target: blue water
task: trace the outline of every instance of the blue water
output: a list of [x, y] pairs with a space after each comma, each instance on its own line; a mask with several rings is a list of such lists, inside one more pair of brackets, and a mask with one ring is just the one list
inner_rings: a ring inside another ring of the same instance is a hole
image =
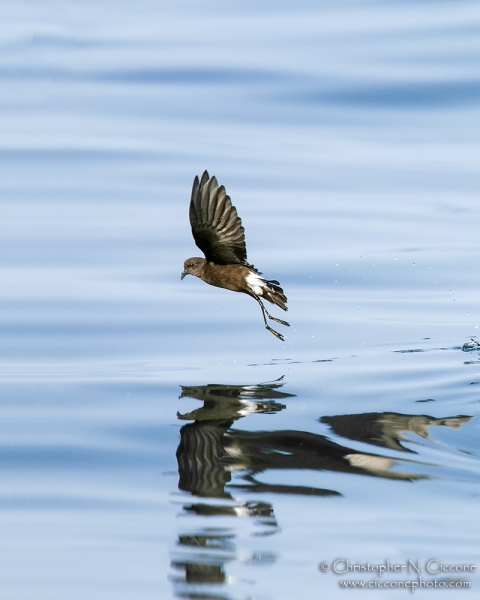
[[[471, 584], [472, 588], [438, 590], [442, 598], [475, 597], [480, 584], [477, 571], [427, 573], [430, 558], [447, 565], [480, 565], [478, 545], [480, 350], [462, 351], [463, 343], [479, 339], [480, 8], [475, 2], [217, 2], [6, 2], [0, 6], [0, 482], [0, 570], [3, 594], [11, 600], [198, 598], [230, 599], [345, 598], [358, 592], [340, 587], [344, 581], [438, 581], [440, 586]], [[187, 218], [192, 179], [206, 168], [225, 186], [245, 225], [249, 260], [269, 278], [280, 280], [290, 302], [284, 344], [265, 331], [258, 306], [250, 298], [208, 286], [191, 276], [179, 281], [185, 258], [197, 254]], [[336, 558], [355, 564], [397, 564], [401, 572], [333, 573]], [[376, 587], [376, 598], [396, 598], [410, 591]]]

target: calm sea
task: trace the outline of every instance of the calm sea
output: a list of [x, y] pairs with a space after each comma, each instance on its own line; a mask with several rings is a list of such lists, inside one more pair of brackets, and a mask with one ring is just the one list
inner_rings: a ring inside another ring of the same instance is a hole
[[[0, 14], [0, 574], [2, 594], [10, 600], [143, 600], [185, 598], [228, 600], [351, 598], [347, 585], [369, 586], [375, 599], [399, 598], [417, 585], [416, 597], [475, 598], [480, 584], [479, 515], [480, 311], [480, 5], [469, 1], [314, 1], [219, 2], [2, 0]], [[225, 186], [245, 225], [249, 260], [270, 279], [279, 279], [290, 301], [284, 344], [264, 330], [260, 309], [251, 298], [208, 286], [191, 276], [179, 281], [185, 258], [199, 254], [189, 230], [188, 207], [193, 177], [207, 169]]]

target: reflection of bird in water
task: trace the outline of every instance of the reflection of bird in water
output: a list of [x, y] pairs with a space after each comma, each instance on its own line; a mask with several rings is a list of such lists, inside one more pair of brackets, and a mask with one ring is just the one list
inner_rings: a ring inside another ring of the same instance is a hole
[[[179, 585], [219, 584], [227, 580], [225, 565], [228, 561], [238, 560], [234, 525], [220, 526], [210, 524], [215, 517], [232, 517], [245, 518], [255, 524], [256, 535], [270, 535], [279, 531], [272, 504], [256, 499], [249, 501], [235, 499], [233, 490], [251, 494], [271, 493], [322, 496], [341, 496], [339, 491], [291, 484], [265, 483], [259, 480], [259, 475], [266, 471], [282, 470], [294, 473], [300, 470], [330, 471], [408, 481], [429, 478], [421, 474], [392, 470], [397, 463], [419, 466], [421, 464], [372, 453], [362, 452], [334, 442], [322, 435], [297, 430], [249, 431], [231, 428], [235, 421], [254, 413], [274, 413], [287, 408], [278, 401], [294, 396], [281, 390], [283, 384], [281, 380], [250, 386], [217, 384], [182, 387], [181, 396], [195, 398], [203, 402], [203, 407], [177, 417], [183, 420], [196, 419], [181, 428], [177, 455], [179, 478], [178, 488], [192, 495], [183, 507], [184, 514], [196, 516], [190, 532], [184, 532], [179, 536], [172, 566], [184, 574], [172, 579]], [[410, 431], [427, 438], [427, 427], [431, 425], [458, 427], [472, 417], [462, 416], [437, 419], [423, 415], [401, 415], [393, 412], [325, 417], [320, 421], [330, 425], [335, 432], [348, 438], [394, 450], [406, 450], [400, 443], [403, 433]], [[275, 561], [275, 554], [252, 554], [249, 559], [258, 563]], [[241, 481], [232, 482], [232, 472], [241, 472]], [[203, 527], [199, 526], [198, 518], [205, 519]]]
[[232, 475], [221, 461], [225, 455], [224, 436], [235, 420], [252, 413], [273, 413], [286, 409], [285, 405], [280, 404], [277, 400], [295, 396], [280, 390], [283, 385], [281, 378], [277, 381], [252, 385], [231, 385], [211, 384], [203, 386], [182, 386], [180, 398], [189, 397], [203, 401], [203, 406], [187, 414], [177, 414], [178, 418], [184, 420], [196, 419], [193, 423], [183, 426], [180, 432], [181, 439], [177, 452], [177, 458], [179, 469], [179, 488], [202, 497], [231, 497], [224, 489]]
[[[204, 401], [204, 406], [187, 414], [179, 415], [181, 419], [196, 419], [194, 423], [182, 427], [180, 444], [177, 453], [181, 489], [203, 497], [230, 497], [229, 489], [240, 486], [231, 484], [231, 472], [244, 471], [243, 479], [249, 483], [245, 491], [317, 495], [340, 494], [336, 491], [312, 487], [259, 482], [257, 474], [270, 469], [307, 470], [325, 470], [360, 474], [393, 479], [413, 480], [426, 477], [415, 473], [393, 470], [398, 461], [391, 457], [359, 451], [333, 442], [324, 436], [304, 431], [289, 430], [269, 431], [244, 431], [232, 428], [233, 422], [248, 414], [256, 412], [271, 413], [284, 409], [284, 405], [272, 400], [289, 396], [279, 389], [283, 384], [278, 381], [254, 386], [233, 386], [212, 384], [207, 386], [183, 387], [181, 397], [190, 396]], [[362, 430], [363, 424], [362, 415], [352, 420], [352, 429]]]
[[412, 415], [386, 412], [384, 413], [372, 413], [330, 416], [324, 416], [319, 420], [323, 423], [328, 424], [335, 433], [349, 439], [406, 452], [414, 452], [414, 450], [404, 447], [400, 441], [413, 441], [405, 438], [404, 433], [412, 433], [428, 440], [428, 426], [447, 426], [453, 429], [457, 429], [463, 424], [469, 421], [473, 417], [461, 415], [453, 417], [437, 418], [426, 415]]
[[[211, 595], [203, 588], [202, 593], [198, 593], [198, 588], [190, 595], [181, 589], [182, 584], [197, 586], [216, 585], [226, 583], [229, 579], [225, 571], [225, 563], [239, 559], [234, 541], [235, 536], [221, 529], [211, 530], [208, 535], [197, 534], [193, 535], [180, 535], [177, 544], [177, 557], [172, 561], [172, 565], [175, 569], [183, 571], [184, 577], [175, 576], [171, 579], [180, 586], [178, 597], [187, 598], [226, 600], [232, 597], [220, 595], [216, 593]], [[241, 559], [257, 565], [268, 565], [276, 561], [276, 554], [263, 550], [259, 552], [254, 552], [247, 558], [244, 553]]]
[[204, 402], [202, 407], [191, 412], [183, 414], [177, 413], [178, 419], [200, 421], [213, 420], [232, 421], [252, 413], [275, 413], [287, 407], [283, 404], [274, 401], [295, 396], [279, 390], [283, 385], [281, 376], [277, 381], [253, 385], [233, 385], [211, 384], [203, 386], [182, 386], [180, 398], [189, 397], [197, 399]]
[[270, 315], [262, 302], [261, 297], [287, 312], [287, 299], [278, 281], [264, 279], [259, 271], [247, 261], [245, 238], [242, 223], [223, 186], [219, 186], [215, 177], [210, 178], [206, 170], [200, 181], [196, 176], [193, 185], [189, 214], [193, 237], [197, 246], [204, 252], [205, 258], [193, 257], [185, 261], [181, 279], [189, 274], [198, 277], [208, 284], [249, 295], [257, 301], [261, 308], [265, 327], [280, 340], [284, 340], [283, 336], [268, 325], [266, 317], [284, 326], [290, 326], [287, 322]]
[[[197, 419], [192, 423], [185, 425], [180, 430], [180, 442], [177, 452], [179, 479], [178, 488], [204, 500], [184, 504], [183, 509], [186, 514], [208, 519], [216, 517], [235, 517], [251, 519], [255, 526], [255, 535], [271, 535], [279, 530], [272, 506], [269, 502], [235, 500], [226, 488], [231, 478], [231, 473], [222, 462], [224, 455], [224, 435], [236, 419], [253, 412], [272, 413], [286, 408], [275, 400], [294, 396], [279, 390], [283, 385], [280, 380], [251, 386], [217, 385], [182, 387], [181, 397], [192, 397], [203, 401], [205, 406], [185, 415], [178, 415], [180, 419]], [[184, 585], [217, 585], [227, 581], [225, 562], [237, 560], [236, 537], [233, 527], [211, 527], [207, 522], [203, 528], [196, 526], [192, 533], [180, 535], [171, 565], [184, 576], [176, 575], [171, 578], [180, 587]], [[269, 564], [276, 559], [274, 554], [263, 551], [259, 553], [253, 552], [248, 559], [257, 564]], [[203, 593], [201, 597], [211, 597]]]
[[[400, 461], [390, 457], [358, 451], [333, 442], [324, 436], [309, 432], [293, 430], [263, 431], [242, 431], [230, 429], [225, 437], [224, 445], [228, 458], [224, 459], [226, 467], [232, 471], [247, 471], [245, 479], [253, 483], [252, 491], [271, 491], [279, 493], [303, 493], [291, 491], [290, 486], [282, 486], [278, 489], [271, 485], [261, 484], [253, 479], [256, 474], [268, 470], [323, 470], [413, 481], [417, 479], [423, 479], [428, 476], [392, 470], [395, 464]], [[312, 488], [308, 488], [310, 494], [316, 493]], [[326, 494], [324, 489], [320, 495]]]

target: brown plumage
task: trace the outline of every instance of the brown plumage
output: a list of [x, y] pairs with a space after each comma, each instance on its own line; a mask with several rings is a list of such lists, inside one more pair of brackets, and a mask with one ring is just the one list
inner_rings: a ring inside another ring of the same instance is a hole
[[193, 185], [189, 213], [192, 232], [195, 242], [204, 254], [205, 258], [195, 257], [187, 259], [184, 264], [184, 270], [181, 275], [181, 280], [188, 274], [198, 277], [210, 285], [248, 294], [258, 302], [261, 308], [266, 329], [283, 341], [284, 337], [268, 325], [266, 317], [285, 326], [290, 326], [287, 322], [271, 316], [261, 301], [260, 296], [286, 311], [287, 299], [278, 281], [264, 279], [259, 271], [252, 265], [247, 262], [247, 256], [244, 232], [241, 220], [223, 186], [219, 186], [215, 177], [210, 178], [206, 170], [200, 181], [196, 175]]

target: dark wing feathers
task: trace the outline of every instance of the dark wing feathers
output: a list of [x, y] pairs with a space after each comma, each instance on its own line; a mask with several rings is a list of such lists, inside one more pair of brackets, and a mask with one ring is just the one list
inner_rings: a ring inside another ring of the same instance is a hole
[[205, 170], [200, 181], [196, 176], [193, 185], [189, 213], [193, 236], [196, 244], [205, 255], [207, 261], [217, 264], [230, 264], [235, 263], [248, 264], [243, 226], [235, 208], [232, 204], [230, 198], [226, 193], [224, 186], [219, 186], [215, 177], [209, 178], [208, 172]]

